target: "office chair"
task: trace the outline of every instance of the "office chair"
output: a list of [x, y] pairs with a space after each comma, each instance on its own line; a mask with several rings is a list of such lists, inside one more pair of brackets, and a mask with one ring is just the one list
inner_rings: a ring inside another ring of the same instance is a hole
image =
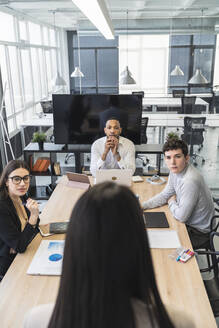
[[74, 153], [67, 153], [64, 160], [65, 164], [67, 164], [70, 159], [70, 158], [74, 158], [75, 157]]
[[215, 204], [215, 211], [218, 212], [219, 212], [219, 198], [218, 198], [214, 196], [213, 199], [213, 200]]
[[173, 98], [181, 98], [185, 96], [185, 90], [184, 89], [180, 89], [176, 90], [178, 89], [174, 89], [173, 88], [172, 93]]
[[[206, 280], [204, 280], [204, 283], [212, 309], [213, 312], [215, 317], [219, 316], [219, 272], [218, 268], [219, 258], [219, 251], [215, 251], [215, 238], [219, 236], [219, 232], [212, 232], [210, 235], [210, 241], [211, 249], [208, 251], [201, 251], [199, 250], [195, 252], [199, 255], [206, 255], [208, 254], [211, 258], [212, 263], [211, 267], [211, 271], [213, 268], [213, 278]], [[205, 269], [200, 269], [200, 272], [204, 272], [209, 271], [208, 268], [203, 268]]]
[[213, 100], [213, 105], [215, 113], [219, 113], [219, 95], [217, 94], [215, 94]]
[[[219, 225], [219, 215], [215, 215], [211, 218], [210, 229], [209, 236], [209, 240], [204, 243], [197, 249], [196, 250], [195, 248], [195, 253], [199, 249], [205, 249], [206, 252], [211, 250], [210, 236], [212, 232], [217, 232]], [[210, 255], [206, 253], [207, 261], [207, 268], [201, 269], [203, 273], [208, 271], [210, 272], [212, 268], [211, 269], [210, 259]]]
[[148, 117], [145, 117], [141, 119], [141, 144], [146, 144], [147, 142], [147, 137], [146, 132], [148, 124], [148, 119], [149, 121]]
[[[212, 91], [212, 96], [208, 97], [200, 97], [200, 98], [209, 104], [209, 113], [214, 113], [214, 97], [215, 97], [213, 92]], [[206, 112], [206, 107], [205, 106], [202, 107], [205, 107], [205, 108], [202, 110]]]
[[144, 95], [144, 91], [134, 91], [133, 90], [132, 95], [141, 95], [143, 99]]
[[205, 161], [205, 159], [201, 156], [193, 152], [193, 148], [194, 144], [199, 146], [198, 151], [200, 151], [203, 146], [204, 137], [203, 136], [203, 132], [205, 131], [204, 126], [204, 125], [206, 121], [206, 117], [191, 117], [187, 116], [185, 117], [184, 118], [184, 132], [181, 136], [182, 140], [184, 140], [189, 146], [190, 144], [190, 156], [192, 160], [194, 165], [197, 166], [196, 157], [197, 159], [197, 157], [202, 159], [202, 165]]
[[181, 97], [181, 101], [182, 113], [185, 114], [192, 114], [195, 108], [196, 96], [191, 96], [193, 97]]
[[[141, 128], [140, 133], [141, 131], [141, 144], [146, 144], [147, 142], [147, 136], [146, 132], [148, 124], [149, 117], [145, 117], [141, 119]], [[149, 163], [149, 159], [146, 157], [139, 154], [137, 156], [138, 160], [139, 158], [142, 162], [143, 166], [145, 166]]]
[[50, 101], [41, 101], [40, 103], [44, 114], [53, 113], [53, 105], [52, 100], [48, 100]]

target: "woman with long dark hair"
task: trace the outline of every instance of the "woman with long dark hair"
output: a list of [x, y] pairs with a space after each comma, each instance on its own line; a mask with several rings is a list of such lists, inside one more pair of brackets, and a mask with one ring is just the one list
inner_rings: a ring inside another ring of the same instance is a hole
[[[58, 295], [55, 305], [42, 305], [31, 310], [26, 317], [24, 327], [28, 328], [32, 327], [67, 328], [138, 328], [144, 327], [169, 328], [174, 327], [161, 301], [156, 284], [148, 241], [144, 226], [142, 210], [136, 197], [128, 188], [107, 182], [95, 186], [83, 194], [74, 207], [68, 229], [65, 244], [62, 274]], [[186, 328], [191, 327], [187, 322]]]
[[1, 280], [15, 257], [17, 253], [23, 253], [28, 245], [39, 231], [38, 227], [39, 219], [39, 211], [37, 202], [29, 198], [24, 200], [23, 198], [26, 194], [29, 188], [30, 182], [30, 171], [26, 163], [20, 160], [12, 160], [7, 164], [2, 173], [0, 180], [0, 280]]

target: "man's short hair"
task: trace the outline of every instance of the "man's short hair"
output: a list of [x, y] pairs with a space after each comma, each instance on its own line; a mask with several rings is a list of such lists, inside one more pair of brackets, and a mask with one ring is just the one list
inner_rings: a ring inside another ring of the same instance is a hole
[[165, 154], [166, 151], [172, 150], [181, 149], [185, 157], [188, 155], [188, 147], [186, 143], [182, 140], [177, 138], [168, 138], [163, 147], [163, 153]]
[[106, 120], [105, 125], [106, 127], [106, 124], [108, 121], [115, 120], [119, 122], [120, 125], [120, 122], [118, 118], [114, 116], [115, 117], [111, 117]]

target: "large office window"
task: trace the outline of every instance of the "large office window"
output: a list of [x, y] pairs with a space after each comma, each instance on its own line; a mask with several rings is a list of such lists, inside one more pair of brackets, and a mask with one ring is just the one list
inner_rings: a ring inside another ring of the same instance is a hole
[[[103, 93], [114, 94], [118, 93], [118, 37], [114, 40], [107, 40], [103, 37], [97, 36], [80, 36], [80, 54], [81, 70], [85, 76], [81, 79], [82, 93]], [[69, 58], [69, 67], [70, 75], [74, 70], [75, 66], [79, 66], [79, 54], [77, 34], [74, 32], [68, 32]], [[79, 93], [80, 89], [80, 82], [79, 78], [71, 78], [70, 85], [71, 83], [71, 92]]]
[[145, 93], [154, 93], [158, 94], [167, 92], [168, 74], [169, 39], [169, 35], [129, 35], [127, 41], [127, 36], [119, 36], [119, 74], [128, 66], [136, 83], [135, 85], [120, 85], [120, 92], [123, 93], [139, 90], [145, 91]]
[[[15, 132], [19, 127], [19, 123], [32, 116], [34, 112], [41, 110], [38, 105], [41, 99], [49, 97], [51, 93], [55, 91], [52, 82], [58, 70], [62, 75], [61, 61], [57, 62], [58, 55], [62, 53], [59, 34], [62, 32], [58, 29], [54, 30], [53, 28], [25, 19], [10, 13], [0, 12], [0, 66], [3, 84], [3, 88], [6, 85], [5, 96], [6, 113], [9, 133]], [[59, 63], [61, 67], [57, 67]]]
[[[214, 34], [201, 34], [203, 35], [198, 34], [196, 35], [175, 35], [171, 36], [170, 41], [170, 54], [169, 77], [169, 92], [172, 92], [172, 89], [184, 89], [188, 93], [206, 93], [211, 91], [212, 87], [214, 67], [215, 45], [215, 41], [216, 39]], [[204, 76], [205, 76], [209, 83], [205, 85], [189, 85], [188, 82], [191, 77], [196, 73], [196, 69], [201, 69]], [[176, 65], [180, 65], [180, 68], [184, 71], [184, 76], [171, 76], [170, 73]]]
[[30, 22], [29, 23], [29, 29], [30, 43], [35, 44], [42, 44], [41, 33], [41, 29], [40, 25]]
[[[15, 41], [15, 32], [13, 26], [14, 22], [13, 20], [13, 16], [3, 12], [0, 12], [0, 40], [7, 41]], [[7, 30], [7, 34], [6, 32]]]

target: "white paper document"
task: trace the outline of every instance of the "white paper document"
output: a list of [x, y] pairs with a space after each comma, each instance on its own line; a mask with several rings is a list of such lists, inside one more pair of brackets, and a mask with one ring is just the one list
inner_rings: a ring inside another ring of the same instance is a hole
[[172, 230], [165, 230], [167, 231], [161, 230], [148, 230], [150, 229], [147, 230], [150, 248], [178, 248], [181, 246], [177, 232], [178, 231]]
[[30, 265], [27, 271], [27, 274], [36, 275], [60, 275], [61, 273], [63, 256], [64, 246], [64, 240], [42, 240], [38, 249], [34, 256]]

